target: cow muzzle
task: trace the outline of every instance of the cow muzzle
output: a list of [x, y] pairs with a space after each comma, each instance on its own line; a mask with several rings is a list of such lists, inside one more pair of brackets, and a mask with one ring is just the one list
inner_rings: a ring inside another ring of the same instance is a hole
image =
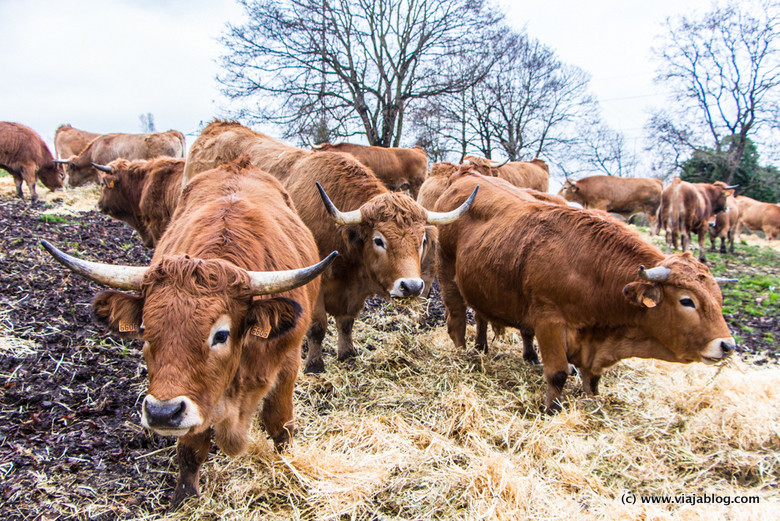
[[736, 342], [732, 336], [727, 338], [718, 338], [709, 342], [706, 347], [701, 353], [702, 361], [706, 363], [713, 364], [724, 360], [732, 355], [737, 346]]
[[392, 289], [389, 294], [394, 297], [399, 297], [403, 298], [419, 296], [422, 292], [425, 285], [423, 280], [418, 278], [405, 278], [396, 280]]
[[201, 425], [203, 421], [197, 405], [190, 399], [184, 396], [180, 396], [167, 400], [159, 400], [150, 394], [145, 397], [142, 407], [141, 422], [143, 426], [152, 430], [159, 434], [167, 436], [181, 436], [187, 433], [193, 427]]

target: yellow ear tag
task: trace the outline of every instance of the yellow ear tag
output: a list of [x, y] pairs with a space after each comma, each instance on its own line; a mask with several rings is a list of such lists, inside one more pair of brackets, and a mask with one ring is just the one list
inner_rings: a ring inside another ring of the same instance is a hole
[[136, 324], [124, 322], [125, 321], [119, 321], [118, 329], [120, 333], [122, 333], [133, 332], [138, 331], [138, 326]]
[[260, 324], [255, 324], [250, 331], [251, 334], [262, 338], [268, 338], [271, 330], [271, 326], [262, 327]]
[[656, 306], [656, 302], [651, 299], [648, 297], [644, 297], [642, 303], [648, 308], [652, 308]]

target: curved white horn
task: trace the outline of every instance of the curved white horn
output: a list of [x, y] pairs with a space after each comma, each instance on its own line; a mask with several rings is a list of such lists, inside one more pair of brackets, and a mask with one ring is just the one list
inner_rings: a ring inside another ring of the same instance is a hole
[[652, 268], [648, 270], [645, 269], [644, 265], [641, 265], [638, 273], [640, 277], [644, 280], [651, 282], [665, 282], [668, 278], [670, 274], [671, 270], [668, 268], [661, 266]]
[[318, 144], [314, 144], [311, 140], [307, 140], [311, 148], [317, 150], [322, 149], [324, 145], [323, 143]]
[[507, 159], [503, 160], [505, 161], [499, 163], [494, 161], [490, 161], [489, 166], [492, 168], [497, 168], [502, 166], [508, 163], [509, 161], [508, 157]]
[[715, 280], [717, 284], [722, 285], [730, 283], [738, 282], [739, 280], [740, 279], [732, 278], [714, 277], [714, 281]]
[[75, 273], [95, 282], [118, 289], [133, 290], [139, 290], [145, 273], [149, 267], [118, 266], [82, 260], [66, 254], [55, 247], [45, 240], [41, 240], [42, 246], [59, 262]]
[[249, 271], [251, 291], [255, 295], [264, 295], [285, 292], [306, 284], [321, 274], [335, 259], [338, 255], [338, 251], [334, 251], [325, 258], [325, 259], [314, 265], [303, 268], [290, 270], [269, 272]]
[[362, 221], [362, 216], [359, 209], [347, 212], [342, 212], [336, 208], [320, 184], [316, 181], [316, 185], [319, 191], [328, 212], [333, 218], [336, 223], [340, 225], [347, 225], [360, 224]]
[[479, 187], [479, 185], [477, 185], [472, 193], [466, 201], [459, 207], [449, 212], [439, 212], [427, 211], [427, 224], [442, 225], [451, 223], [458, 219], [462, 216], [469, 210], [473, 203]]
[[95, 163], [91, 163], [92, 166], [98, 170], [104, 172], [108, 173], [112, 173], [112, 169], [108, 166]]

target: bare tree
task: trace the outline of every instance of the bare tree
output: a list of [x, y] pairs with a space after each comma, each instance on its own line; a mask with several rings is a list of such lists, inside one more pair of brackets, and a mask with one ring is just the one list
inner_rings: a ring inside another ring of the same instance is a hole
[[155, 126], [154, 117], [152, 113], [147, 113], [139, 115], [139, 119], [141, 124], [141, 129], [143, 133], [152, 133], [156, 131]]
[[467, 88], [482, 79], [495, 58], [492, 42], [499, 29], [503, 16], [482, 0], [240, 0], [249, 18], [244, 25], [231, 26], [221, 40], [227, 52], [222, 58], [223, 73], [219, 78], [227, 95], [236, 100], [257, 100], [257, 106], [243, 106], [236, 115], [255, 121], [280, 123], [290, 136], [311, 129], [324, 118], [332, 127], [328, 130], [334, 137], [364, 133], [370, 145], [398, 146], [404, 125], [405, 111], [413, 101]]
[[665, 169], [675, 169], [696, 150], [710, 147], [723, 156], [728, 166], [725, 181], [731, 184], [749, 138], [755, 139], [762, 130], [777, 126], [777, 115], [780, 109], [780, 62], [778, 54], [778, 5], [776, 1], [737, 1], [725, 6], [715, 6], [700, 18], [682, 17], [667, 20], [665, 25], [666, 35], [662, 45], [654, 51], [660, 62], [656, 80], [674, 93], [673, 108], [667, 111], [657, 111], [647, 126], [658, 140], [654, 148], [665, 161]]

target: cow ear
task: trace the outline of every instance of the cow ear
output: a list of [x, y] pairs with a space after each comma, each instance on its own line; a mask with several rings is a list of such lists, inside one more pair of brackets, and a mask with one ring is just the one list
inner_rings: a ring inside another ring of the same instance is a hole
[[296, 327], [303, 311], [301, 306], [294, 300], [282, 297], [255, 299], [250, 306], [245, 318], [244, 329], [244, 334], [247, 340], [256, 339], [271, 340], [284, 336]]
[[97, 321], [105, 326], [114, 333], [126, 338], [137, 338], [141, 336], [141, 329], [143, 305], [143, 300], [140, 296], [131, 295], [115, 290], [108, 290], [98, 295], [92, 302], [92, 309], [93, 315]]
[[663, 297], [663, 293], [658, 284], [649, 282], [633, 282], [626, 285], [623, 289], [623, 293], [626, 299], [633, 305], [645, 308], [652, 308], [657, 306], [661, 301]]

